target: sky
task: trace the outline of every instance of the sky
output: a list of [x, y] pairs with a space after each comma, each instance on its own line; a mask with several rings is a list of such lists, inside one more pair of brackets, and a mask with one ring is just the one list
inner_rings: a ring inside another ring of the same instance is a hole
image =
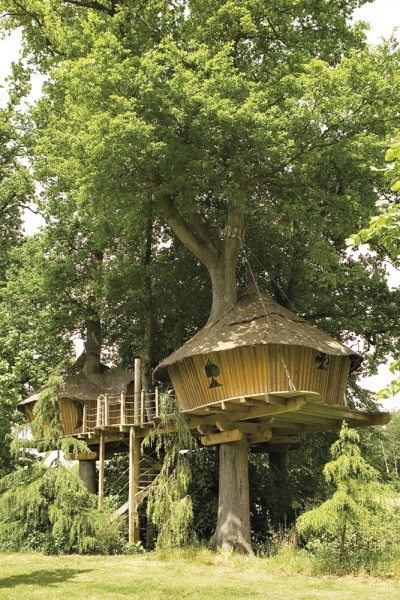
[[[372, 44], [378, 43], [392, 34], [394, 29], [399, 28], [395, 34], [400, 42], [400, 0], [374, 0], [374, 1], [356, 10], [354, 14], [354, 21], [361, 20], [370, 22], [370, 29], [367, 40]], [[14, 34], [0, 41], [0, 86], [4, 83], [5, 79], [10, 73], [10, 63], [18, 58], [20, 43], [20, 34], [16, 31]], [[393, 378], [387, 365], [383, 365], [378, 369], [378, 374], [364, 379], [361, 385], [372, 391], [377, 391]], [[26, 218], [25, 230], [27, 234], [34, 233], [41, 219], [29, 212]], [[400, 394], [395, 398], [387, 400], [381, 405], [387, 410], [400, 409]], [[38, 78], [34, 83], [32, 98], [39, 96], [41, 83]], [[0, 106], [6, 102], [6, 91], [0, 87]]]

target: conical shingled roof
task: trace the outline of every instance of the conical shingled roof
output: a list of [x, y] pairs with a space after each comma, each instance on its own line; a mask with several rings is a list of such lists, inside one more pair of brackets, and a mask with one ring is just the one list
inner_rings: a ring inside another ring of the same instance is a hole
[[324, 332], [315, 327], [302, 318], [280, 305], [267, 295], [250, 292], [243, 295], [229, 312], [212, 325], [207, 325], [181, 347], [160, 363], [153, 373], [153, 378], [160, 381], [169, 379], [167, 371], [168, 367], [191, 356], [230, 350], [242, 346], [248, 346], [282, 344], [287, 345], [309, 347], [328, 355], [346, 355], [350, 357], [353, 371], [358, 368], [362, 360], [360, 356]]
[[[68, 398], [73, 400], [82, 401], [96, 400], [98, 396], [107, 394], [112, 395], [118, 395], [122, 392], [126, 392], [127, 387], [134, 379], [134, 372], [115, 369], [111, 369], [104, 365], [101, 365], [101, 373], [95, 374], [88, 374], [84, 373], [83, 368], [84, 361], [81, 355], [68, 371], [65, 375], [63, 388], [58, 395], [60, 399]], [[18, 407], [35, 402], [39, 399], [41, 391], [40, 390], [19, 403]]]

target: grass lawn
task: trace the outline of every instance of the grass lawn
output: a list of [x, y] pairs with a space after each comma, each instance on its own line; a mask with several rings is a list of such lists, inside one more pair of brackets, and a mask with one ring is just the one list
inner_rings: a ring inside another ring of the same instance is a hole
[[400, 579], [382, 579], [366, 577], [315, 577], [308, 575], [290, 574], [284, 566], [268, 559], [248, 559], [200, 553], [197, 557], [175, 557], [162, 559], [156, 554], [133, 556], [67, 556], [57, 557], [38, 554], [0, 554], [0, 599], [92, 600], [103, 599], [162, 600], [166, 599], [227, 600], [237, 599], [290, 600], [330, 599], [345, 600], [394, 600], [400, 598]]

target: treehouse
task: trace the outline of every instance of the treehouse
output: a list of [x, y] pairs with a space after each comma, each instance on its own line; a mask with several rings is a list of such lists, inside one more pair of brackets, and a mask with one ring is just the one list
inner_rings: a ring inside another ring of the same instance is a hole
[[346, 404], [345, 391], [349, 374], [360, 366], [361, 357], [339, 342], [265, 295], [249, 292], [242, 296], [232, 310], [216, 322], [206, 326], [180, 348], [158, 365], [153, 376], [155, 380], [172, 382], [179, 407], [193, 427], [197, 420], [202, 442], [206, 445], [238, 440], [246, 433], [250, 444], [262, 444], [265, 451], [281, 450], [299, 442], [299, 435], [306, 432], [339, 429], [344, 419], [352, 426], [383, 424], [388, 421], [388, 415], [381, 413], [365, 413], [348, 409]]
[[[112, 369], [102, 365], [99, 373], [87, 374], [84, 369], [84, 355], [82, 355], [65, 375], [63, 388], [58, 394], [60, 404], [63, 433], [67, 436], [89, 436], [100, 425], [119, 426], [121, 422], [134, 423], [134, 372]], [[25, 415], [30, 423], [33, 419], [33, 409], [40, 396], [40, 391], [19, 403], [18, 407]]]
[[[88, 372], [85, 368], [85, 354], [83, 354], [65, 374], [63, 388], [57, 393], [60, 405], [63, 435], [85, 439], [90, 452], [71, 456], [79, 461], [79, 473], [88, 490], [99, 495], [99, 508], [103, 503], [105, 461], [116, 453], [129, 452], [129, 501], [118, 510], [118, 514], [129, 511], [129, 537], [130, 541], [139, 539], [139, 529], [136, 512], [137, 503], [146, 491], [149, 484], [159, 468], [158, 459], [148, 453], [141, 457], [140, 444], [142, 439], [154, 425], [158, 415], [158, 390], [153, 393], [146, 393], [141, 389], [142, 375], [140, 359], [135, 359], [135, 372], [107, 368], [102, 364], [98, 373]], [[18, 404], [19, 409], [31, 423], [34, 417], [34, 406], [41, 396], [39, 391]], [[98, 461], [98, 477], [96, 471], [96, 461]]]

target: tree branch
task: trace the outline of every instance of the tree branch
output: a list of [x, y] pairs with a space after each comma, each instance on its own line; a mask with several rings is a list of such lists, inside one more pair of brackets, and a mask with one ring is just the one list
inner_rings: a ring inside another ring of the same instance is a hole
[[173, 199], [159, 194], [154, 193], [154, 196], [165, 218], [167, 223], [187, 249], [191, 252], [206, 266], [215, 261], [218, 255], [218, 251], [215, 246], [215, 242], [208, 236], [208, 240], [204, 240], [202, 234], [205, 226], [203, 223], [200, 228], [195, 226], [194, 212], [191, 215], [191, 225], [194, 227], [190, 227], [174, 205]]
[[116, 13], [116, 6], [117, 2], [111, 2], [111, 8], [109, 8], [100, 3], [95, 0], [87, 0], [89, 1], [81, 0], [63, 0], [65, 4], [71, 4], [78, 7], [83, 8], [96, 10], [100, 11], [105, 12], [110, 16], [114, 16]]

